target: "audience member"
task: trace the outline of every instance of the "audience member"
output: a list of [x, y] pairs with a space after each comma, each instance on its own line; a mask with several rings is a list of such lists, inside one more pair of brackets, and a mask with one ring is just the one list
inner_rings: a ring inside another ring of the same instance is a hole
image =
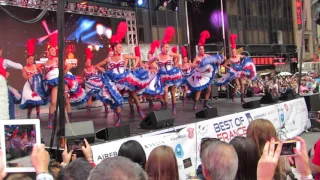
[[[256, 145], [258, 149], [259, 153], [259, 157], [261, 157], [263, 152], [263, 148], [264, 148], [266, 142], [272, 138], [278, 141], [278, 139], [275, 128], [272, 123], [268, 120], [262, 119], [256, 119], [249, 124], [247, 131], [247, 137], [252, 139]], [[286, 158], [282, 157], [281, 157], [278, 164], [274, 179], [277, 180], [281, 180], [286, 179], [286, 176], [291, 173], [291, 168], [289, 163]]]
[[259, 155], [258, 150], [255, 144], [252, 139], [244, 137], [238, 136], [231, 140], [230, 143], [234, 148], [237, 153], [238, 157], [238, 169], [235, 180], [255, 180], [257, 177], [256, 171], [252, 171], [252, 169], [257, 169], [257, 165], [259, 160]]
[[[217, 142], [221, 141], [220, 140], [216, 138], [204, 138], [201, 140], [200, 149], [200, 159], [205, 149], [211, 144]], [[201, 179], [199, 180], [203, 180], [206, 178], [203, 176], [202, 165], [199, 165], [197, 169], [197, 178]]]
[[208, 146], [204, 151], [201, 158], [203, 173], [206, 180], [233, 180], [235, 177], [237, 172], [238, 166], [238, 159], [237, 154], [233, 147], [233, 146], [221, 141], [215, 143], [213, 143]]
[[87, 179], [89, 176], [90, 172], [93, 168], [93, 166], [84, 158], [77, 158], [77, 159], [73, 161], [62, 169], [64, 170], [60, 171], [59, 178], [59, 179], [64, 180], [87, 180]]
[[176, 157], [172, 148], [168, 146], [163, 145], [158, 147], [157, 147], [151, 151], [146, 164], [146, 171], [148, 175], [150, 180], [162, 180], [166, 179], [175, 180], [179, 180], [178, 167]]
[[96, 166], [96, 167], [92, 169], [88, 178], [88, 180], [101, 180], [99, 179], [108, 180], [117, 180], [115, 179], [124, 180], [148, 180], [148, 176], [147, 175], [140, 166], [135, 163], [134, 163], [129, 159], [125, 157], [119, 156], [114, 157], [105, 159]]
[[118, 155], [119, 156], [127, 157], [128, 158], [134, 162], [140, 165], [143, 169], [145, 168], [146, 160], [146, 155], [144, 150], [140, 143], [134, 140], [130, 140], [122, 144], [119, 150]]

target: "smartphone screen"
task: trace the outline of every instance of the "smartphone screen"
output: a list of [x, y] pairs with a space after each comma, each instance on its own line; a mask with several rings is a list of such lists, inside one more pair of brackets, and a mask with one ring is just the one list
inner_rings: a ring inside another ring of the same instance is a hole
[[[294, 141], [287, 141], [289, 142], [284, 142], [282, 148], [280, 156], [294, 156], [295, 154], [293, 149], [295, 149], [293, 148], [299, 149], [299, 147], [297, 145], [298, 142]], [[277, 148], [278, 144], [275, 144], [275, 149]]]

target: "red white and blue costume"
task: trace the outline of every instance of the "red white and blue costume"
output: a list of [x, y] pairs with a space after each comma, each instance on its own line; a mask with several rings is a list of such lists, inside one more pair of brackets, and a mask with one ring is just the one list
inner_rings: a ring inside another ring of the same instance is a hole
[[35, 65], [33, 65], [34, 67], [34, 71], [29, 71], [26, 67], [24, 68], [27, 75], [31, 75], [33, 76], [29, 79], [28, 79], [23, 88], [22, 94], [22, 98], [20, 106], [21, 109], [26, 109], [30, 106], [35, 107], [41, 105], [45, 105], [47, 102], [45, 96], [46, 98], [46, 93], [45, 89], [43, 85], [43, 78], [41, 73], [39, 72], [38, 71]]
[[67, 72], [64, 79], [65, 79], [65, 82], [68, 87], [69, 90], [68, 91], [71, 106], [75, 106], [80, 105], [88, 101], [89, 96], [81, 86], [78, 82], [76, 78], [71, 72]]
[[181, 71], [178, 67], [174, 66], [174, 63], [173, 58], [168, 55], [167, 56], [167, 60], [160, 60], [158, 56], [158, 65], [159, 69], [158, 73], [160, 77], [161, 85], [163, 87], [168, 86], [168, 87], [172, 86], [176, 86], [177, 87], [181, 85], [182, 79], [182, 75]]

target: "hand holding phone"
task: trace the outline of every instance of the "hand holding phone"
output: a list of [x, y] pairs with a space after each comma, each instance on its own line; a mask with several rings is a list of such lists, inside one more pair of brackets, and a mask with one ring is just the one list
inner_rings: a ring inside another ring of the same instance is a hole
[[[300, 150], [301, 144], [299, 141], [293, 140], [289, 140], [291, 141], [284, 141], [282, 147], [281, 151], [280, 156], [293, 156], [297, 155], [295, 154], [295, 150], [293, 149]], [[276, 147], [278, 147], [276, 146], [280, 143], [278, 142], [275, 143]]]

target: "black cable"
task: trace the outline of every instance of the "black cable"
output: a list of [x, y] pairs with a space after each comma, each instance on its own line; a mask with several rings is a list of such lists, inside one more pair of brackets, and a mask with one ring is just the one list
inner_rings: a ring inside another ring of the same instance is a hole
[[20, 19], [19, 18], [15, 16], [7, 10], [1, 5], [0, 4], [0, 9], [1, 9], [7, 14], [11, 17], [17, 20], [17, 21], [21, 21], [20, 22], [29, 24], [37, 22], [41, 20], [46, 14], [51, 5], [56, 5], [50, 2], [43, 10], [35, 19], [28, 20], [24, 20]]

